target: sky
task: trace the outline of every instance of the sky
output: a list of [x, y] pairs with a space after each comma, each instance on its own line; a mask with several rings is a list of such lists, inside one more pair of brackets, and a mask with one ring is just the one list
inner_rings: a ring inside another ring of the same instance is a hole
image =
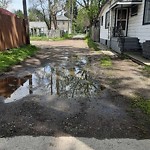
[[[8, 10], [10, 11], [19, 10], [17, 9], [23, 10], [22, 0], [12, 0], [12, 3], [9, 5]], [[27, 6], [29, 9], [29, 4], [28, 0], [27, 1]]]

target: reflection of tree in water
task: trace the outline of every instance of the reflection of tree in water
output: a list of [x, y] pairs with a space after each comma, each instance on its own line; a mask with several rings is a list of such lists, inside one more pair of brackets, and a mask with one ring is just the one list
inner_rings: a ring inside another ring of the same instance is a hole
[[88, 71], [82, 69], [78, 67], [70, 68], [69, 69], [66, 67], [61, 67], [53, 68], [55, 67], [46, 66], [45, 68], [40, 71], [35, 73], [34, 75], [36, 80], [36, 84], [44, 91], [46, 92], [46, 91], [51, 93], [51, 95], [58, 95], [62, 97], [75, 97], [84, 96], [88, 97], [98, 92], [100, 87], [99, 88], [99, 84], [95, 81], [94, 81], [88, 72]]

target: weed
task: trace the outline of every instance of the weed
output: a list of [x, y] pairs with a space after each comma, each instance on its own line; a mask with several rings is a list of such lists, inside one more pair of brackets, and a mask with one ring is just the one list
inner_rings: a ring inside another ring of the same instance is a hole
[[150, 99], [146, 99], [142, 97], [138, 96], [134, 98], [134, 102], [133, 106], [136, 107], [140, 108], [143, 112], [149, 115], [150, 115]]
[[0, 52], [0, 71], [6, 71], [9, 67], [18, 63], [22, 61], [26, 58], [35, 54], [35, 53], [38, 49], [34, 46], [30, 45], [26, 45], [28, 46], [19, 47], [21, 48], [16, 48], [2, 52]]
[[150, 66], [146, 66], [146, 64], [143, 69], [143, 70], [149, 74], [150, 74]]
[[98, 44], [95, 43], [91, 38], [87, 37], [86, 36], [86, 41], [88, 45], [88, 47], [96, 51], [97, 51], [101, 50], [98, 48]]
[[106, 56], [105, 56], [101, 58], [100, 61], [100, 65], [103, 67], [111, 67], [112, 65], [112, 61], [110, 57]]

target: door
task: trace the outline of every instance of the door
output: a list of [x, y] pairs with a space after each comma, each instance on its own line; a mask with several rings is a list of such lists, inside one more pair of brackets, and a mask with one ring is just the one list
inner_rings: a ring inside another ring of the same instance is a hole
[[121, 9], [117, 9], [116, 18], [116, 24], [117, 30], [121, 32], [121, 34], [120, 32], [121, 36], [127, 36], [127, 31], [128, 17], [128, 9], [127, 8], [123, 8]]

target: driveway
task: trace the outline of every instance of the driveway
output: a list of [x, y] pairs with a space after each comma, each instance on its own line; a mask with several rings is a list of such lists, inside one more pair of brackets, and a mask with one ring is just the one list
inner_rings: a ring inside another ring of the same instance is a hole
[[[142, 113], [139, 109], [131, 107], [133, 100], [136, 96], [140, 96], [146, 99], [150, 99], [150, 80], [149, 75], [144, 72], [142, 67], [127, 59], [123, 59], [113, 53], [98, 51], [100, 52], [91, 51], [83, 40], [64, 40], [66, 41], [48, 42], [35, 41], [31, 43], [41, 48], [40, 49], [36, 56], [27, 59], [22, 63], [17, 65], [0, 77], [0, 149], [9, 149], [13, 150], [22, 149], [37, 149], [41, 150], [56, 149], [72, 150], [85, 149], [89, 150], [96, 149], [107, 149], [123, 150], [127, 149], [136, 150], [148, 150], [150, 147], [150, 121], [148, 116]], [[108, 54], [112, 59], [112, 67], [102, 67], [100, 64], [100, 60]]]

